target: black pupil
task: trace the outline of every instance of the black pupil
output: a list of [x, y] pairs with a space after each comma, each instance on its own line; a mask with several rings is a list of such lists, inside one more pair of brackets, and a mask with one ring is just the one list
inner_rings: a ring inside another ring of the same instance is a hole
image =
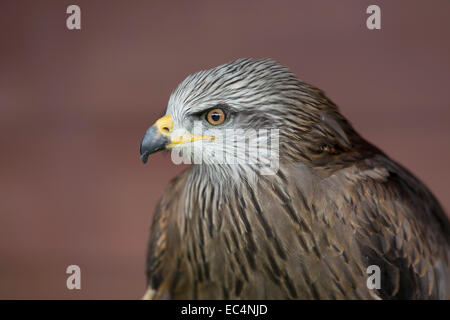
[[219, 113], [215, 112], [213, 114], [212, 112], [211, 119], [215, 122], [216, 122], [220, 120], [221, 116]]

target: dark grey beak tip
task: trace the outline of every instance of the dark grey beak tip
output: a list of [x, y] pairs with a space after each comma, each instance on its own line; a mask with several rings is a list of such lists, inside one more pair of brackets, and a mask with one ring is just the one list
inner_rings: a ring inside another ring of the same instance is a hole
[[143, 153], [141, 152], [140, 158], [144, 165], [145, 164], [146, 164], [148, 160], [149, 152], [148, 153], [147, 151]]

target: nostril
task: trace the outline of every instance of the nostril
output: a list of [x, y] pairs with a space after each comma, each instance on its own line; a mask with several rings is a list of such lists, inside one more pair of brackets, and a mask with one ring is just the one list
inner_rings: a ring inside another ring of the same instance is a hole
[[171, 130], [167, 127], [162, 127], [162, 131], [165, 133], [169, 133], [170, 131]]

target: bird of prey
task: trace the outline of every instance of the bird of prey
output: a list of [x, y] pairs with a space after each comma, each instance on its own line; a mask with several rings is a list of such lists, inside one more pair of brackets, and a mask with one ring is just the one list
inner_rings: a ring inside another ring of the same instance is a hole
[[[171, 95], [165, 115], [147, 130], [140, 145], [141, 160], [145, 163], [150, 154], [160, 150], [169, 149], [192, 161], [192, 165], [169, 184], [156, 209], [150, 231], [147, 261], [148, 288], [144, 297], [148, 299], [450, 299], [450, 225], [448, 217], [428, 188], [408, 171], [359, 135], [338, 110], [337, 106], [318, 89], [301, 81], [285, 67], [270, 59], [240, 59], [211, 69], [196, 73], [186, 78]], [[267, 162], [235, 161], [215, 161], [218, 150], [222, 150], [229, 159], [236, 160], [238, 153], [248, 155], [250, 140], [258, 142], [260, 135], [245, 135], [246, 131], [271, 132], [276, 128], [278, 145], [278, 166], [270, 175], [261, 171]], [[228, 140], [226, 132], [241, 130], [245, 139]], [[371, 285], [371, 275], [379, 276], [379, 284]], [[204, 131], [195, 133], [196, 126]]]

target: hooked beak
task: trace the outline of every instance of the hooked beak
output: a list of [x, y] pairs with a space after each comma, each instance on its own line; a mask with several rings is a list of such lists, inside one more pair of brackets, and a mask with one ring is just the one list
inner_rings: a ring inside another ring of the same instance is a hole
[[140, 156], [141, 160], [144, 164], [147, 162], [149, 155], [158, 151], [172, 148], [177, 145], [182, 143], [191, 142], [198, 140], [214, 140], [216, 137], [201, 136], [197, 136], [190, 134], [182, 136], [176, 137], [172, 137], [173, 128], [174, 126], [173, 121], [171, 115], [166, 115], [155, 122], [155, 124], [150, 127], [145, 134], [141, 142], [140, 149]]
[[149, 155], [158, 151], [166, 149], [168, 144], [170, 144], [170, 133], [173, 128], [173, 123], [171, 115], [166, 115], [158, 120], [155, 124], [150, 127], [145, 134], [141, 142], [140, 149], [140, 153], [141, 161], [145, 164], [147, 161]]

